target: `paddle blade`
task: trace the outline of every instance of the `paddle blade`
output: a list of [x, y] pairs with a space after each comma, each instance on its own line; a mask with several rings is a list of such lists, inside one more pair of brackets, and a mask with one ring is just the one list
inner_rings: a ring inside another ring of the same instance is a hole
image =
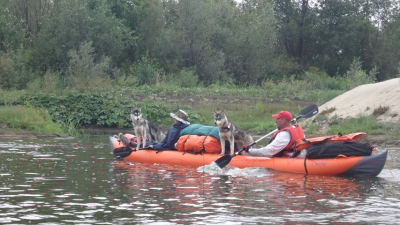
[[318, 112], [318, 107], [314, 104], [315, 105], [311, 105], [299, 112], [299, 114], [296, 118], [296, 119], [301, 118], [309, 118], [317, 114]]
[[219, 168], [220, 166], [221, 170], [223, 168], [229, 164], [233, 156], [229, 155], [224, 155], [226, 156], [223, 156], [214, 162], [218, 165]]
[[124, 158], [128, 156], [132, 153], [133, 149], [132, 151], [129, 147], [121, 147], [123, 148], [116, 149], [114, 150], [114, 154], [115, 158], [120, 159]]

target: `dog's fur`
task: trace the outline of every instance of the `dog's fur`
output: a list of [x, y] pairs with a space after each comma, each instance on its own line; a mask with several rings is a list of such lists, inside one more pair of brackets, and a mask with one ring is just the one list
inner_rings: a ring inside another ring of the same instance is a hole
[[141, 142], [141, 139], [143, 139], [143, 147], [146, 146], [146, 138], [148, 137], [150, 141], [153, 140], [157, 142], [161, 142], [165, 137], [165, 134], [157, 127], [142, 116], [141, 108], [133, 108], [132, 107], [130, 116], [131, 116], [132, 123], [135, 133], [137, 140], [137, 145], [136, 149], [138, 150], [140, 146]]
[[234, 135], [236, 145], [237, 145], [238, 150], [241, 150], [243, 147], [243, 145], [249, 145], [254, 142], [252, 137], [247, 132], [240, 130], [238, 130]]
[[252, 137], [250, 135], [243, 131], [238, 130], [236, 126], [228, 120], [224, 112], [223, 111], [219, 112], [218, 111], [214, 111], [214, 121], [217, 126], [219, 130], [220, 141], [221, 147], [221, 155], [225, 155], [225, 141], [228, 140], [230, 144], [230, 155], [234, 154], [234, 144], [236, 143], [237, 146], [239, 150], [241, 150], [243, 146], [243, 145], [252, 143], [253, 141]]

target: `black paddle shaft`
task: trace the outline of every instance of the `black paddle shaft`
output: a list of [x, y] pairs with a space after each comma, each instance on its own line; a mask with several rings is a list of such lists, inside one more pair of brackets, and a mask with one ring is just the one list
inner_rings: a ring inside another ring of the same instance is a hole
[[[309, 118], [317, 114], [318, 112], [318, 107], [314, 104], [315, 105], [311, 105], [299, 112], [299, 115], [293, 119], [292, 120], [291, 122], [294, 123], [299, 119], [302, 118]], [[234, 157], [244, 151], [244, 149], [241, 149], [241, 150], [237, 152], [232, 155], [226, 155], [221, 157], [214, 162], [222, 169], [227, 165], [228, 165], [232, 159]], [[249, 147], [253, 146], [254, 145], [263, 139], [275, 133], [278, 129], [275, 129], [275, 130], [271, 132], [260, 138], [254, 142], [249, 145]]]

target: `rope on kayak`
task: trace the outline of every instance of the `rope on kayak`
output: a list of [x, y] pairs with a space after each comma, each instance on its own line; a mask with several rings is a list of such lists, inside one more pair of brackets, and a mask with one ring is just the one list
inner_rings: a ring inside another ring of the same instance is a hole
[[304, 157], [304, 166], [306, 174], [308, 174], [307, 166], [306, 165], [306, 161], [307, 157]]

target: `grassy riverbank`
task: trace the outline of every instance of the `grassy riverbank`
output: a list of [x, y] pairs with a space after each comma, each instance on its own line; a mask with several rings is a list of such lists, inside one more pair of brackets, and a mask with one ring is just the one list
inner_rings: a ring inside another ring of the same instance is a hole
[[[35, 133], [76, 135], [85, 128], [92, 126], [105, 129], [111, 128], [118, 129], [127, 129], [131, 128], [129, 114], [131, 107], [141, 107], [145, 117], [165, 130], [173, 123], [168, 113], [174, 112], [179, 108], [188, 111], [191, 123], [198, 123], [206, 125], [213, 125], [213, 110], [224, 110], [229, 119], [238, 127], [255, 135], [263, 134], [275, 129], [275, 123], [270, 115], [286, 109], [296, 115], [303, 108], [311, 104], [319, 105], [347, 91], [324, 88], [320, 85], [310, 84], [309, 88], [302, 88], [307, 85], [306, 81], [285, 80], [275, 83], [270, 81], [259, 87], [242, 87], [231, 85], [214, 85], [207, 87], [185, 88], [179, 87], [172, 84], [158, 84], [153, 87], [147, 86], [131, 87], [115, 84], [102, 90], [82, 92], [63, 89], [51, 91], [37, 90], [11, 91], [0, 91], [3, 98], [1, 103], [0, 120], [1, 126], [11, 129], [26, 129]], [[301, 121], [308, 136], [343, 133], [343, 134], [361, 131], [369, 133], [367, 140], [374, 141], [374, 137], [379, 137], [377, 141], [381, 142], [398, 140], [400, 136], [400, 127], [394, 124], [378, 122], [374, 116], [343, 120], [335, 118], [328, 119], [325, 115], [320, 115], [308, 121]]]
[[22, 106], [4, 106], [0, 108], [0, 124], [2, 129], [21, 130], [25, 130], [30, 131], [34, 133], [40, 134], [55, 135], [63, 135], [67, 133], [63, 131], [61, 126], [53, 121], [49, 114], [46, 110], [42, 109], [31, 108]]

